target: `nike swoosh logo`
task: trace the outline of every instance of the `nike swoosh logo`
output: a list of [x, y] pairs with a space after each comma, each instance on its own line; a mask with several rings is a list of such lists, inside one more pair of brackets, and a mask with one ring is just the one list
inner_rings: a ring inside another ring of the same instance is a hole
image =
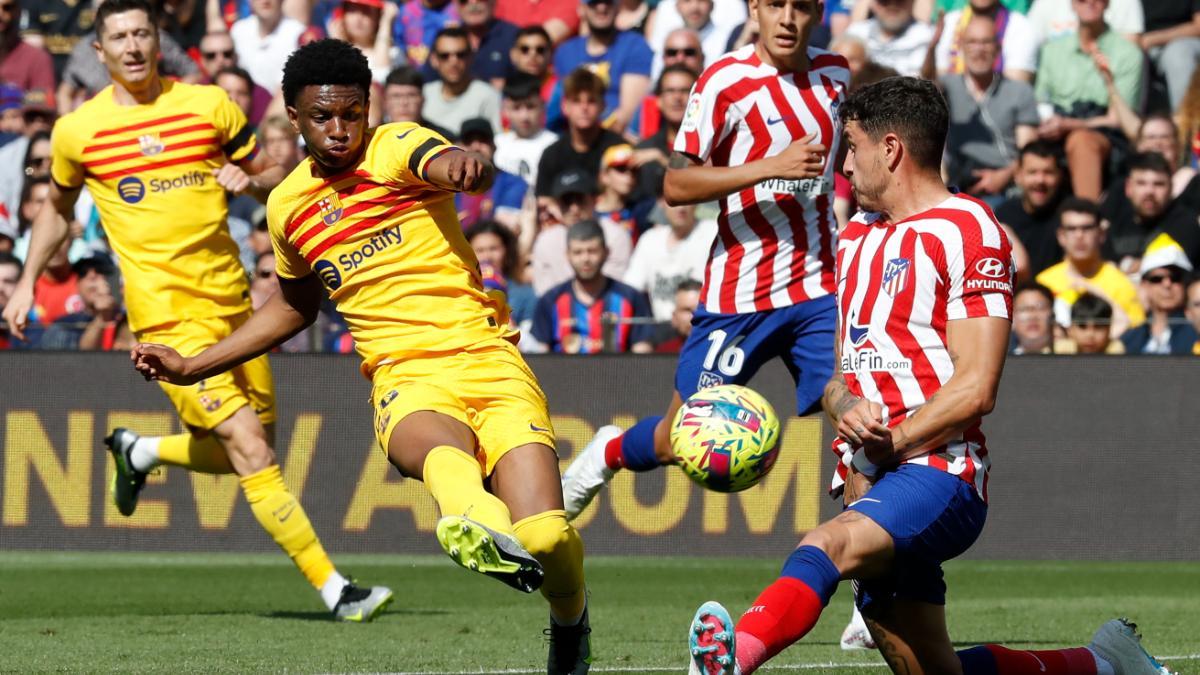
[[786, 120], [794, 118], [791, 116], [784, 116], [786, 117], [772, 118], [768, 117], [767, 122], [768, 125], [774, 125], [785, 121]]
[[410, 129], [401, 134], [399, 134], [395, 137], [399, 140], [401, 140], [414, 131], [414, 129]]
[[539, 427], [530, 422], [529, 427], [532, 431], [541, 432], [549, 432], [549, 429]]
[[295, 507], [294, 506], [288, 510], [285, 514], [279, 516], [278, 519], [280, 523], [286, 522], [295, 511]]
[[851, 507], [863, 502], [870, 502], [882, 504], [883, 503], [879, 500], [871, 498], [865, 498], [865, 497], [857, 500], [849, 505]]

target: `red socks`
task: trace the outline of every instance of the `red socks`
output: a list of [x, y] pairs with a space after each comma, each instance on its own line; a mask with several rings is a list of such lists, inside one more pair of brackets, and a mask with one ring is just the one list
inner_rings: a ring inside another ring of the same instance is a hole
[[614, 438], [607, 443], [605, 447], [605, 463], [610, 470], [615, 471], [625, 468], [621, 449], [623, 434]]
[[768, 660], [809, 632], [816, 623], [824, 607], [825, 601], [810, 587], [796, 578], [781, 577], [763, 591], [753, 604], [742, 616], [736, 626], [737, 661], [743, 675], [747, 675]]
[[1023, 675], [1031, 673], [1041, 675], [1097, 675], [1097, 670], [1095, 657], [1090, 650], [1084, 647], [1056, 650], [1028, 651], [1010, 649], [999, 645], [985, 645], [958, 652], [966, 675]]

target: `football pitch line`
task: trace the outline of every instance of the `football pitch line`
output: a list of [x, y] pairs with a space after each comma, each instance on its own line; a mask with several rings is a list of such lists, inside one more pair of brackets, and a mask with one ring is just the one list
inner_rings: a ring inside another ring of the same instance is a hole
[[[764, 671], [805, 671], [812, 670], [833, 671], [851, 668], [886, 668], [886, 664], [879, 662], [824, 662], [826, 663], [784, 664], [766, 667]], [[503, 670], [453, 671], [404, 671], [385, 674], [388, 675], [539, 675], [545, 669], [505, 669]], [[648, 666], [594, 667], [590, 669], [591, 673], [679, 673], [681, 666]], [[1173, 662], [1200, 660], [1200, 653], [1183, 655], [1155, 656], [1156, 659], [1169, 665]]]

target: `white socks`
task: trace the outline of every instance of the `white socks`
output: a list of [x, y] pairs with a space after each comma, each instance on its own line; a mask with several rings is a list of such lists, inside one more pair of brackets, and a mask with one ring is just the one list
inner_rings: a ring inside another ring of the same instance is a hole
[[158, 457], [158, 449], [161, 437], [140, 437], [134, 444], [130, 452], [130, 458], [133, 469], [142, 472], [148, 472], [159, 465]]
[[342, 590], [349, 582], [336, 571], [333, 571], [320, 590], [320, 594], [328, 609], [333, 610], [340, 599]]

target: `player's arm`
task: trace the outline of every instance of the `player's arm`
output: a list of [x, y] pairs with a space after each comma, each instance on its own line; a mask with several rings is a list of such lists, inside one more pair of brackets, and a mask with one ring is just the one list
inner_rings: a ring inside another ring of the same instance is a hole
[[[956, 437], [993, 409], [1003, 366], [1008, 350], [1011, 323], [1006, 317], [983, 316], [947, 321], [947, 350], [954, 367], [954, 374], [927, 402], [894, 428], [883, 442], [867, 442], [864, 447], [870, 460], [876, 464], [888, 464], [918, 455], [938, 447]], [[868, 430], [882, 436], [888, 429], [875, 427]]]
[[425, 171], [425, 177], [432, 185], [451, 191], [479, 194], [489, 190], [495, 179], [495, 169], [491, 162], [479, 153], [451, 147], [428, 162]]
[[81, 188], [62, 187], [57, 181], [50, 180], [49, 205], [40, 209], [33, 223], [29, 246], [22, 275], [3, 311], [3, 319], [15, 337], [23, 340], [29, 312], [32, 307], [36, 280], [40, 277], [51, 257], [67, 241], [70, 232], [69, 223], [74, 216], [74, 207]]
[[737, 166], [723, 167], [706, 165], [696, 156], [677, 151], [670, 156], [662, 194], [669, 205], [676, 206], [714, 201], [772, 178], [805, 179], [823, 176], [827, 149], [823, 144], [809, 144], [814, 136], [810, 135], [790, 145], [779, 154]]
[[235, 194], [248, 194], [261, 203], [265, 204], [270, 191], [286, 177], [286, 171], [265, 153], [261, 151], [242, 161], [231, 161], [213, 170], [217, 183], [228, 192]]
[[230, 335], [193, 357], [183, 357], [170, 347], [151, 343], [138, 343], [131, 351], [131, 358], [136, 369], [148, 380], [157, 380], [179, 385], [189, 385], [225, 371], [260, 355], [294, 335], [315, 321], [323, 298], [322, 286], [314, 273], [297, 279], [280, 278], [280, 291], [272, 295], [262, 307], [254, 312], [250, 319]]

